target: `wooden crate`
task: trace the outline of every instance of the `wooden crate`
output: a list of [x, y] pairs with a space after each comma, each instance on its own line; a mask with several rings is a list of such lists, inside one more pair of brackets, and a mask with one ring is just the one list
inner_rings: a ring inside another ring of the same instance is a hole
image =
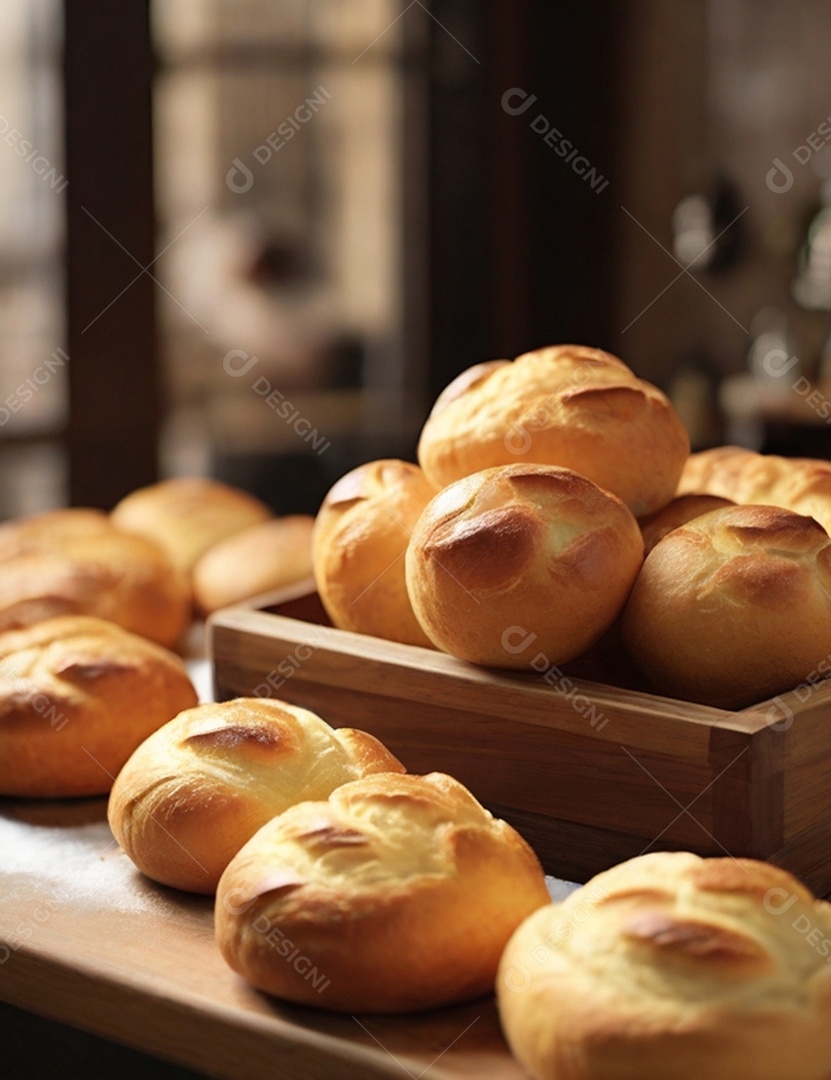
[[534, 847], [549, 874], [579, 882], [617, 862], [653, 849], [685, 849], [712, 856], [749, 856], [768, 859], [796, 873], [821, 895], [831, 892], [831, 818], [825, 808], [831, 785], [831, 683], [792, 691], [742, 711], [731, 712], [575, 678], [566, 683], [556, 674], [490, 671], [436, 652], [330, 628], [310, 581], [252, 606], [225, 609], [211, 618], [208, 628], [217, 700], [253, 694], [280, 698], [313, 709], [335, 726], [358, 726], [382, 740], [412, 772], [444, 771], [457, 777], [492, 811], [512, 823]]

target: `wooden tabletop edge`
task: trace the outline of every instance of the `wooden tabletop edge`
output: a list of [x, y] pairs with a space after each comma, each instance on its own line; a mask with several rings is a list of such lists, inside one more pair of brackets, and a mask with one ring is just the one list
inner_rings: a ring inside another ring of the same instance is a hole
[[[233, 1042], [257, 1042], [270, 1053], [282, 1047], [295, 1049], [363, 1070], [355, 1076], [385, 1077], [398, 1075], [373, 1048], [360, 1045], [321, 1029], [332, 1014], [320, 1011], [321, 1027], [293, 1025], [289, 1020], [246, 1010], [179, 986], [161, 990], [155, 976], [126, 972], [115, 963], [85, 962], [76, 956], [69, 960], [33, 945], [21, 945], [13, 956], [14, 966], [8, 973], [12, 979], [0, 979], [0, 1000], [98, 1035], [125, 1043], [140, 1051], [160, 1053], [184, 1065], [194, 1067], [194, 1054], [172, 1051], [162, 1031], [154, 1042], [147, 1025], [137, 1029], [119, 1022], [118, 1002], [128, 1002], [131, 1009], [139, 1002], [142, 1014], [151, 1009], [157, 1022], [160, 1011], [167, 1015], [170, 1034], [182, 1042], [191, 1028], [195, 1036], [203, 1036], [206, 1020]], [[90, 1009], [87, 996], [79, 991], [79, 981], [107, 996], [108, 1009]], [[34, 990], [47, 977], [50, 987], [49, 996], [25, 989], [28, 982]], [[212, 1040], [209, 1056], [201, 1065], [217, 1054], [218, 1040]]]

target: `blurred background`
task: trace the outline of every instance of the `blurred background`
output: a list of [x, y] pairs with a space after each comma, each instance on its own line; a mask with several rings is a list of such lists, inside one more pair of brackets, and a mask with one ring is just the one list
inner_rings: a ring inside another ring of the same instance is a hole
[[831, 6], [820, 0], [521, 0], [120, 0], [4, 0], [0, 8], [0, 519], [68, 503], [109, 507], [130, 490], [165, 475], [203, 473], [246, 487], [280, 512], [313, 512], [330, 484], [355, 463], [377, 456], [413, 457], [418, 431], [436, 394], [465, 366], [552, 343], [577, 342], [608, 349], [672, 395], [698, 448], [728, 441], [774, 452], [829, 457], [831, 412]]

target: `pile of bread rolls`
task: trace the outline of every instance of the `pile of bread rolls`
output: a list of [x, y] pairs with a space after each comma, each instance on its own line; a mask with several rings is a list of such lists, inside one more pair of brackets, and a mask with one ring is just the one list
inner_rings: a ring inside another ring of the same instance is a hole
[[107, 793], [124, 762], [147, 735], [198, 699], [179, 655], [195, 616], [310, 576], [312, 517], [299, 515], [275, 518], [267, 506], [245, 492], [211, 479], [183, 478], [158, 483], [128, 495], [111, 513], [85, 508], [56, 510], [0, 524], [0, 794], [40, 797], [64, 797]]
[[404, 766], [371, 735], [351, 729], [335, 730], [310, 711], [272, 699], [240, 698], [222, 703], [205, 703], [182, 711], [143, 741], [120, 771], [110, 793], [108, 812], [113, 835], [140, 870], [155, 881], [180, 889], [212, 895], [228, 862], [260, 826], [298, 801], [326, 799], [336, 787], [376, 772], [404, 772]]
[[400, 1013], [456, 1004], [494, 992], [509, 1047], [535, 1080], [690, 1080], [704, 1075], [713, 1080], [825, 1080], [831, 1070], [831, 909], [785, 871], [753, 859], [704, 859], [686, 852], [648, 854], [610, 868], [559, 903], [551, 903], [540, 864], [525, 841], [508, 824], [492, 817], [460, 783], [445, 775], [412, 776], [376, 739], [356, 730], [335, 731], [310, 711], [273, 700], [239, 699], [187, 709], [144, 741], [119, 774], [109, 799], [109, 819], [116, 838], [141, 871], [158, 882], [215, 896], [215, 931], [218, 948], [229, 966], [255, 988], [289, 1002], [351, 1013]]
[[380, 460], [354, 470], [334, 485], [315, 519], [276, 519], [252, 497], [211, 481], [169, 481], [130, 495], [111, 513], [63, 511], [0, 527], [0, 793], [52, 797], [109, 793], [108, 816], [114, 836], [140, 872], [167, 887], [214, 895], [217, 946], [230, 967], [256, 988], [288, 1001], [349, 1012], [402, 1012], [464, 1002], [495, 990], [506, 1041], [535, 1080], [687, 1080], [694, 1077], [821, 1080], [831, 1075], [831, 910], [790, 875], [765, 863], [670, 853], [643, 856], [601, 874], [560, 904], [551, 904], [541, 866], [528, 844], [451, 776], [414, 776], [371, 734], [334, 728], [295, 704], [252, 698], [200, 706], [175, 647], [191, 617], [314, 573], [323, 602], [337, 627], [449, 652], [468, 662], [523, 669], [543, 654], [551, 665], [575, 660], [616, 632], [655, 689], [733, 708], [795, 685], [831, 648], [831, 465], [767, 458], [728, 448], [691, 458], [684, 428], [667, 398], [608, 353], [566, 345], [477, 366], [456, 379], [438, 400], [419, 440], [419, 464]]
[[494, 992], [507, 1045], [535, 1080], [692, 1080], [702, 1075], [715, 1080], [825, 1080], [831, 1070], [831, 967], [831, 909], [785, 871], [751, 859], [706, 859], [684, 852], [644, 855], [600, 874], [560, 903], [551, 903], [539, 864], [521, 836], [486, 812], [466, 789], [446, 775], [411, 776], [371, 737], [350, 731], [334, 732], [317, 716], [280, 702], [244, 699], [188, 710], [146, 741], [118, 777], [108, 808], [114, 833], [134, 861], [156, 880], [215, 894], [216, 943], [229, 966], [255, 988], [290, 1002], [352, 1013], [398, 1013], [454, 1004]]
[[782, 459], [727, 447], [690, 456], [688, 436], [669, 399], [609, 353], [581, 346], [557, 346], [478, 365], [459, 375], [439, 397], [420, 434], [417, 464], [391, 460], [370, 462], [339, 479], [321, 504], [312, 536], [314, 575], [321, 599], [334, 626], [412, 645], [433, 647], [479, 665], [518, 669], [574, 663], [573, 671], [591, 670], [591, 656], [613, 657], [611, 667], [621, 668], [621, 650], [643, 689], [728, 710], [750, 706], [830, 669], [831, 641], [831, 463]]
[[311, 574], [310, 542], [313, 519], [308, 515], [274, 516], [269, 507], [248, 493], [213, 479], [186, 477], [163, 481], [131, 493], [112, 509], [111, 520], [119, 529], [146, 537], [164, 549], [172, 563], [189, 578], [195, 611], [206, 616], [218, 609], [304, 579]]
[[[416, 645], [431, 645], [475, 663], [522, 668], [542, 651], [553, 664], [575, 658], [608, 630], [620, 613], [643, 561], [643, 543], [635, 515], [654, 511], [672, 499], [690, 448], [687, 434], [671, 403], [657, 388], [639, 379], [622, 361], [598, 349], [562, 345], [476, 366], [458, 376], [439, 397], [422, 431], [418, 449], [419, 465], [392, 461], [373, 462], [354, 470], [333, 487], [317, 514], [312, 540], [315, 578], [323, 604], [335, 625]], [[529, 644], [519, 649], [513, 643], [524, 636]]]
[[22, 627], [55, 615], [94, 615], [170, 647], [179, 645], [195, 611], [199, 615], [309, 577], [311, 570], [310, 542], [313, 519], [307, 515], [274, 516], [268, 507], [248, 493], [213, 479], [190, 477], [165, 480], [130, 493], [110, 513], [84, 508], [55, 510], [0, 524], [0, 630]]
[[403, 765], [371, 735], [352, 729], [334, 730], [311, 711], [270, 699], [244, 698], [189, 708], [150, 735], [132, 755], [114, 781], [107, 813], [116, 840], [144, 874], [163, 885], [216, 896], [216, 939], [228, 963], [256, 987], [292, 1001], [348, 1011], [398, 1012], [450, 1004], [491, 992], [504, 945], [521, 921], [549, 899], [542, 867], [525, 841], [507, 823], [493, 818], [459, 782], [442, 774], [407, 776]]
[[508, 1046], [535, 1080], [690, 1080], [703, 1076], [716, 1080], [825, 1080], [831, 1072], [831, 909], [785, 871], [753, 859], [705, 859], [683, 852], [649, 854], [610, 868], [559, 903], [551, 903], [542, 869], [528, 844], [506, 823], [493, 818], [460, 783], [445, 775], [412, 776], [377, 740], [357, 730], [334, 731], [314, 713], [273, 700], [238, 699], [187, 709], [144, 741], [119, 774], [109, 799], [109, 818], [116, 840], [144, 873], [165, 885], [215, 895], [215, 931], [218, 948], [229, 966], [255, 988], [285, 1001], [355, 1014], [418, 1011], [467, 1001], [494, 992]]

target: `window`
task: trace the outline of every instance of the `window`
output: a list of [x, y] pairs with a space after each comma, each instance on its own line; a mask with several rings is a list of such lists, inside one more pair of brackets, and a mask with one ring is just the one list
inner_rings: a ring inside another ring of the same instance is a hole
[[[155, 115], [159, 279], [170, 293], [160, 296], [165, 380], [169, 405], [162, 464], [166, 472], [222, 472], [259, 459], [286, 498], [286, 478], [270, 459], [278, 456], [319, 486], [343, 472], [350, 444], [359, 460], [368, 455], [367, 445], [401, 453], [402, 434], [420, 418], [405, 402], [413, 383], [404, 365], [402, 203], [403, 179], [404, 38], [396, 0], [291, 2], [194, 0], [188, 3], [157, 3], [153, 8], [156, 48], [161, 64], [155, 85]], [[254, 475], [236, 471], [229, 478], [256, 487]], [[259, 491], [279, 503], [280, 491]], [[312, 510], [322, 491], [316, 490], [307, 507]], [[297, 491], [287, 509], [300, 509]]]
[[34, 511], [65, 502], [65, 475], [60, 440], [67, 418], [67, 357], [62, 308], [63, 193], [66, 187], [61, 148], [60, 45], [60, 12], [57, 0], [5, 0], [0, 7], [0, 344], [0, 518]]

